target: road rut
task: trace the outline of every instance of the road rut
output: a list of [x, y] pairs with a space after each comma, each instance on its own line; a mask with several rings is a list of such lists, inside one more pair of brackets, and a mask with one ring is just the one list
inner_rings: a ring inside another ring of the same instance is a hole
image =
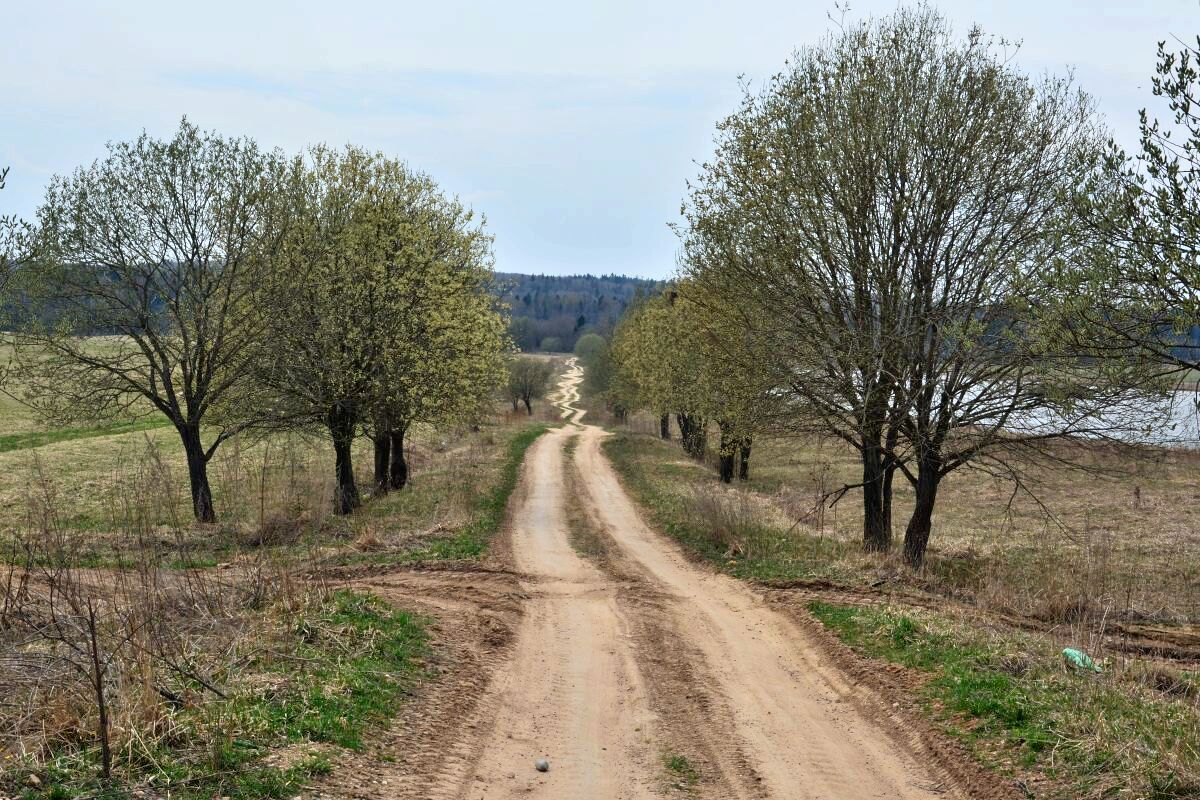
[[[676, 544], [647, 526], [601, 450], [605, 431], [583, 423], [584, 412], [576, 407], [582, 372], [573, 360], [554, 397], [565, 423], [542, 437], [528, 450], [518, 493], [514, 496], [508, 538], [497, 543], [501, 568], [514, 576], [512, 638], [489, 659], [485, 680], [473, 678], [473, 696], [454, 705], [458, 718], [445, 720], [425, 739], [424, 757], [441, 745], [449, 752], [431, 771], [392, 782], [396, 797], [502, 800], [521, 798], [620, 800], [661, 797], [666, 790], [685, 789], [695, 798], [854, 800], [889, 797], [904, 800], [1005, 796], [994, 784], [976, 789], [946, 764], [945, 752], [883, 699], [848, 677], [831, 654], [828, 638], [799, 615], [781, 611], [750, 586], [691, 561]], [[575, 549], [581, 525], [600, 545], [585, 555]], [[549, 772], [533, 768], [541, 757], [549, 761]], [[390, 578], [395, 587], [409, 579]]]

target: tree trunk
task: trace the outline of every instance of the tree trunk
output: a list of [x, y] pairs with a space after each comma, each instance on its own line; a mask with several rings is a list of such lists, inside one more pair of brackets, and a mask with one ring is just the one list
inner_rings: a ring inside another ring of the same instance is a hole
[[408, 467], [405, 456], [404, 441], [407, 424], [401, 424], [391, 431], [391, 468], [390, 487], [397, 490], [406, 487], [408, 476]]
[[352, 461], [352, 446], [357, 419], [353, 411], [341, 402], [330, 409], [327, 419], [327, 425], [330, 431], [335, 451], [335, 485], [334, 508], [336, 514], [347, 514], [360, 506], [361, 502], [355, 482]]
[[719, 477], [720, 481], [727, 484], [731, 483], [734, 475], [735, 467], [735, 456], [731, 453], [726, 453], [722, 452], [719, 456]]
[[698, 460], [703, 459], [705, 453], [707, 441], [707, 420], [702, 417], [687, 414], [677, 413], [677, 419], [681, 433], [682, 444], [686, 453]]
[[517, 412], [519, 409], [519, 399], [511, 399], [513, 412]]
[[719, 458], [719, 476], [722, 483], [732, 483], [735, 467], [735, 456], [739, 448], [739, 442], [732, 436], [729, 424], [719, 419], [718, 424], [720, 431]]
[[882, 493], [882, 500], [884, 512], [884, 519], [883, 524], [888, 532], [889, 542], [893, 530], [892, 509], [894, 477], [898, 469], [894, 458], [899, 436], [899, 431], [896, 425], [890, 425], [885, 440], [886, 451], [884, 457], [884, 473]]
[[200, 436], [199, 425], [189, 423], [178, 428], [185, 451], [192, 499], [194, 516], [197, 521], [204, 523], [213, 523], [216, 519], [207, 471], [207, 460]]
[[527, 415], [532, 415], [531, 398], [530, 396], [527, 396], [522, 399], [527, 410]]
[[932, 518], [941, 477], [941, 464], [937, 458], [927, 458], [920, 461], [915, 491], [914, 508], [906, 529], [904, 545], [904, 557], [906, 562], [916, 570], [922, 567], [932, 527]]
[[751, 454], [752, 438], [747, 437], [742, 440], [739, 450], [739, 466], [738, 475], [739, 479], [743, 481], [748, 480], [749, 474], [749, 463]]
[[878, 444], [867, 441], [862, 451], [863, 477], [864, 532], [863, 539], [864, 549], [869, 552], [886, 552], [890, 550], [892, 534], [890, 523], [890, 498], [885, 495], [885, 468], [884, 457]]
[[374, 494], [379, 495], [386, 494], [389, 488], [389, 466], [391, 455], [391, 441], [388, 431], [377, 430], [373, 438], [374, 450]]
[[661, 415], [659, 420], [660, 434], [660, 438], [664, 440], [670, 440], [671, 436], [670, 417], [669, 413]]
[[884, 468], [884, 472], [882, 490], [883, 524], [888, 532], [889, 542], [893, 529], [892, 510], [893, 488], [893, 482], [897, 467], [889, 459]]
[[101, 777], [106, 784], [112, 778], [112, 757], [107, 699], [105, 689], [105, 667], [97, 636], [96, 606], [90, 598], [87, 604], [88, 613], [89, 653], [91, 660], [91, 672], [94, 696], [98, 713], [98, 728], [97, 733], [101, 748]]

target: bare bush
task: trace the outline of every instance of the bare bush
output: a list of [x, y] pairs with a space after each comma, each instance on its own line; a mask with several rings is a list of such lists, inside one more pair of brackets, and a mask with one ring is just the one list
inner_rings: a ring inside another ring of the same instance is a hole
[[100, 779], [113, 780], [117, 763], [130, 764], [152, 757], [157, 747], [179, 735], [174, 711], [227, 693], [217, 675], [227, 675], [265, 642], [262, 609], [271, 607], [286, 614], [305, 594], [324, 589], [320, 584], [299, 583], [265, 552], [235, 559], [227, 570], [163, 567], [164, 537], [186, 547], [185, 527], [162, 524], [178, 508], [169, 469], [153, 447], [147, 447], [139, 468], [122, 477], [120, 501], [111, 510], [124, 526], [123, 535], [111, 541], [113, 566], [95, 566], [94, 536], [63, 524], [59, 489], [36, 460], [26, 495], [27, 521], [22, 533], [6, 542], [0, 566], [0, 684], [7, 688], [0, 710], [0, 753], [36, 763], [57, 753], [97, 749]]

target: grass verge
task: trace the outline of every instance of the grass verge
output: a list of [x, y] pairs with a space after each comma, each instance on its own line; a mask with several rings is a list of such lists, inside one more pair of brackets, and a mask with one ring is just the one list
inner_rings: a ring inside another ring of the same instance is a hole
[[1044, 638], [1002, 630], [984, 630], [933, 613], [895, 608], [857, 608], [813, 602], [808, 605], [815, 618], [863, 655], [909, 667], [925, 676], [919, 695], [927, 712], [947, 732], [964, 740], [979, 759], [1001, 769], [1046, 780], [1020, 782], [1030, 796], [1061, 798], [1143, 797], [1157, 800], [1200, 797], [1200, 712], [1196, 704], [1196, 685], [1187, 674], [1176, 674], [1173, 686], [1161, 680], [1149, 680], [1145, 670], [1112, 665], [1101, 674], [1074, 670]]
[[602, 448], [624, 483], [653, 524], [726, 573], [745, 579], [764, 580], [822, 579], [846, 583], [865, 583], [863, 575], [845, 563], [854, 556], [850, 544], [835, 538], [791, 534], [783, 523], [773, 524], [750, 494], [722, 488], [703, 467], [681, 455], [677, 444], [619, 432], [605, 439]]
[[528, 449], [549, 427], [543, 423], [523, 429], [512, 437], [508, 444], [497, 482], [490, 489], [479, 494], [473, 499], [471, 520], [450, 536], [433, 539], [420, 548], [402, 553], [398, 560], [409, 561], [475, 559], [485, 555], [492, 539], [502, 525], [509, 500], [517, 484], [522, 463]]
[[[220, 680], [231, 688], [225, 698], [179, 703], [158, 724], [162, 734], [156, 740], [132, 739], [115, 753], [113, 780], [107, 784], [97, 778], [99, 756], [96, 747], [65, 748], [35, 768], [21, 763], [0, 772], [0, 789], [29, 800], [126, 797], [132, 792], [190, 800], [205, 798], [291, 798], [309, 778], [332, 769], [326, 754], [331, 746], [360, 749], [365, 734], [390, 720], [412, 685], [423, 676], [419, 659], [425, 648], [424, 622], [369, 595], [342, 590], [306, 605], [296, 613], [276, 609], [276, 636]], [[166, 690], [178, 698], [196, 696], [199, 687], [180, 685]], [[293, 758], [280, 758], [283, 748], [296, 751]]]

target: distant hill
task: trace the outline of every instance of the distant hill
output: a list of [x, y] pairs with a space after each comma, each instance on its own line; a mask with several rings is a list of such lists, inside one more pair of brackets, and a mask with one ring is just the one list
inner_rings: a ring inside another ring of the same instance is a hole
[[589, 275], [555, 276], [496, 273], [501, 297], [510, 307], [511, 321], [509, 333], [523, 352], [543, 351], [568, 352], [572, 350], [577, 339], [585, 333], [596, 332], [608, 337], [627, 307], [636, 300], [659, 291], [665, 282], [617, 275]]

